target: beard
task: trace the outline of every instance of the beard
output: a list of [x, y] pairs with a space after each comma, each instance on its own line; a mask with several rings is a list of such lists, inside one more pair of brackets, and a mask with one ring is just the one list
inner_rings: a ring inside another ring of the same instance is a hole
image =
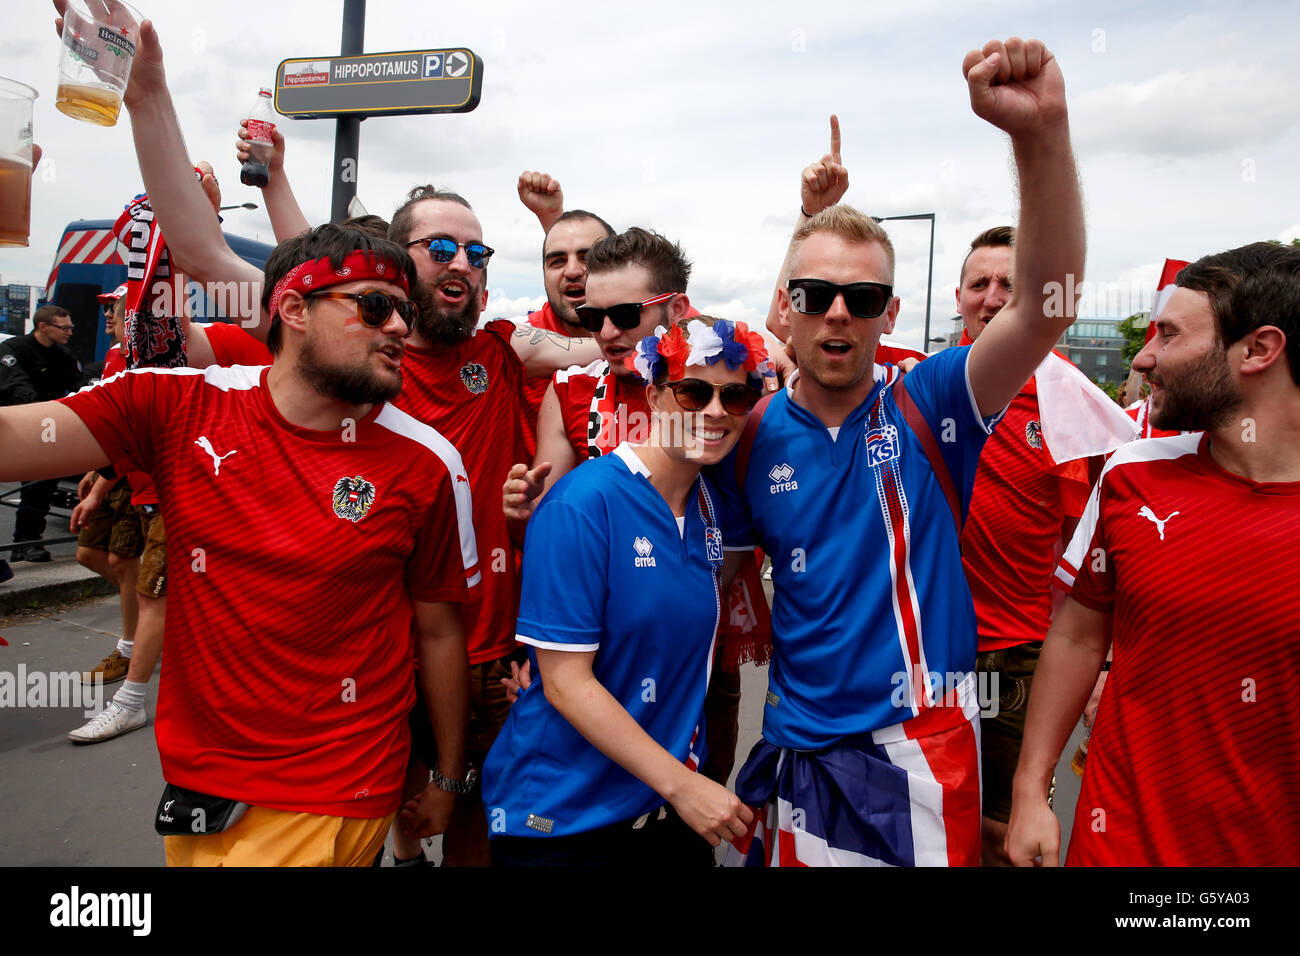
[[308, 335], [300, 354], [297, 369], [299, 375], [322, 396], [356, 405], [375, 404], [393, 399], [401, 392], [401, 372], [397, 370], [395, 382], [385, 381], [368, 366], [349, 367], [326, 364], [319, 359], [312, 336]]
[[432, 288], [419, 281], [411, 290], [410, 297], [419, 308], [419, 314], [415, 320], [415, 331], [427, 342], [434, 345], [453, 345], [464, 341], [472, 336], [479, 320], [480, 312], [477, 306], [480, 286], [469, 288], [463, 302], [455, 308], [441, 308], [436, 305]]
[[579, 321], [576, 311], [576, 306], [559, 293], [552, 297], [548, 292], [548, 303], [559, 321], [565, 327], [588, 334]]
[[1230, 421], [1234, 412], [1244, 401], [1244, 397], [1233, 381], [1228, 363], [1226, 350], [1220, 342], [1213, 349], [1168, 380], [1161, 375], [1153, 380], [1162, 390], [1160, 409], [1151, 413], [1151, 425], [1166, 430], [1207, 431], [1218, 428]]

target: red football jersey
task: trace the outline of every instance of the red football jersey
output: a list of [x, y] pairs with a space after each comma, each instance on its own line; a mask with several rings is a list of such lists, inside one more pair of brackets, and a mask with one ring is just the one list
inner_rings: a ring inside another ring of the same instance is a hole
[[[601, 359], [585, 367], [575, 366], [557, 372], [553, 378], [566, 432], [580, 462], [589, 459], [589, 430], [592, 419], [595, 392], [607, 366], [605, 360]], [[645, 397], [646, 386], [638, 377], [614, 375], [614, 395], [610, 404], [612, 417], [601, 422], [603, 433], [601, 444], [612, 449], [625, 440], [634, 444], [644, 443], [648, 438], [650, 410]]]
[[[146, 472], [130, 469], [125, 462], [120, 463], [115, 461], [113, 464], [119, 475], [125, 478], [132, 493], [130, 501], [133, 506], [158, 505], [156, 490], [150, 477]], [[126, 357], [118, 345], [112, 345], [106, 355], [100, 381], [105, 381], [117, 374], [127, 370]]]
[[225, 366], [241, 365], [258, 366], [271, 364], [272, 358], [270, 351], [264, 344], [242, 328], [232, 323], [214, 322], [203, 326], [206, 332], [209, 344], [214, 352], [216, 365]]
[[101, 375], [101, 380], [109, 378], [118, 373], [126, 370], [126, 359], [119, 346], [115, 343], [106, 354]]
[[1131, 442], [1112, 454], [1056, 575], [1081, 605], [1112, 615], [1113, 663], [1095, 722], [1067, 858], [1071, 865], [1243, 866], [1300, 865], [1300, 696], [1294, 691], [1300, 684], [1300, 562], [1295, 561], [1295, 543], [1300, 537], [1300, 483], [1257, 483], [1223, 470], [1208, 453], [1208, 435], [1194, 434]]
[[1063, 522], [1076, 519], [1083, 513], [1090, 489], [1086, 458], [1056, 464], [1043, 436], [1035, 379], [1031, 377], [1010, 405], [981, 452], [968, 517], [961, 536], [963, 564], [976, 612], [980, 653], [1043, 640], [1051, 623], [1052, 574], [1063, 547]]
[[315, 432], [290, 424], [277, 411], [266, 387], [267, 368], [139, 369], [62, 400], [79, 415], [108, 455], [148, 470], [156, 482], [166, 517], [170, 573], [165, 655], [155, 729], [165, 780], [180, 786], [269, 808], [364, 818], [376, 818], [397, 810], [409, 746], [407, 718], [414, 696], [411, 600], [462, 602], [479, 575], [461, 457], [444, 437], [389, 405], [379, 404], [347, 431]]
[[526, 461], [521, 430], [523, 366], [509, 341], [516, 328], [510, 321], [496, 320], [479, 329], [470, 339], [456, 345], [419, 348], [408, 345], [403, 361], [403, 390], [394, 403], [417, 419], [434, 427], [457, 447], [464, 461], [473, 495], [473, 518], [484, 579], [463, 609], [471, 665], [497, 659], [513, 650], [519, 597], [518, 560], [507, 530], [501, 504], [501, 490], [513, 463]]

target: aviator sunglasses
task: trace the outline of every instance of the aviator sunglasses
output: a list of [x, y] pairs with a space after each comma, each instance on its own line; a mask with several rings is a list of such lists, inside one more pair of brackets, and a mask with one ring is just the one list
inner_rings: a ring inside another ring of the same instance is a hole
[[724, 385], [716, 385], [700, 379], [688, 378], [664, 384], [671, 389], [678, 404], [684, 411], [697, 412], [706, 408], [712, 400], [715, 391], [719, 393], [722, 407], [725, 412], [731, 415], [741, 416], [749, 413], [761, 397], [758, 391], [746, 385], [735, 383]]
[[309, 293], [306, 298], [321, 297], [355, 300], [358, 317], [363, 324], [372, 328], [381, 328], [387, 321], [395, 310], [409, 328], [413, 326], [414, 321], [419, 314], [418, 305], [407, 299], [397, 299], [379, 290], [371, 290], [361, 293], [353, 293], [324, 291]]
[[429, 237], [410, 241], [406, 243], [408, 247], [421, 244], [427, 245], [431, 258], [438, 263], [449, 263], [454, 259], [459, 249], [464, 248], [468, 264], [473, 268], [484, 269], [495, 250], [478, 241], [459, 243], [452, 239], [444, 237]]
[[586, 305], [577, 308], [576, 313], [583, 328], [596, 334], [602, 329], [606, 315], [616, 328], [625, 331], [633, 329], [640, 324], [640, 312], [644, 307], [665, 302], [678, 294], [675, 291], [654, 296], [642, 302], [617, 304], [604, 309]]
[[810, 315], [821, 315], [829, 310], [838, 294], [843, 293], [846, 310], [854, 317], [868, 319], [878, 317], [885, 312], [892, 297], [892, 286], [873, 282], [858, 282], [841, 285], [818, 279], [804, 278], [789, 280], [787, 284], [792, 306], [799, 313]]

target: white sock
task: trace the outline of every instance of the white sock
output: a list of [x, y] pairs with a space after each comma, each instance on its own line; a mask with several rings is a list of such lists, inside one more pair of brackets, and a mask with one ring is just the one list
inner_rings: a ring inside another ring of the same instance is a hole
[[133, 682], [126, 679], [113, 698], [113, 702], [130, 711], [139, 711], [145, 706], [148, 683]]
[[120, 655], [125, 658], [130, 659], [133, 652], [134, 640], [127, 640], [124, 637], [117, 642], [117, 650]]

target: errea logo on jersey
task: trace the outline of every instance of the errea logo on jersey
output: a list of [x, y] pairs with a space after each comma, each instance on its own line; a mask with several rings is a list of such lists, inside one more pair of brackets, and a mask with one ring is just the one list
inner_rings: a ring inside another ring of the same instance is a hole
[[651, 542], [643, 536], [639, 536], [634, 539], [634, 549], [637, 555], [635, 562], [635, 567], [655, 567], [656, 563], [655, 558], [651, 554], [653, 546]]
[[786, 463], [782, 463], [775, 466], [769, 471], [768, 476], [773, 483], [770, 487], [770, 494], [774, 495], [779, 493], [798, 489], [798, 484], [794, 477], [794, 469]]

